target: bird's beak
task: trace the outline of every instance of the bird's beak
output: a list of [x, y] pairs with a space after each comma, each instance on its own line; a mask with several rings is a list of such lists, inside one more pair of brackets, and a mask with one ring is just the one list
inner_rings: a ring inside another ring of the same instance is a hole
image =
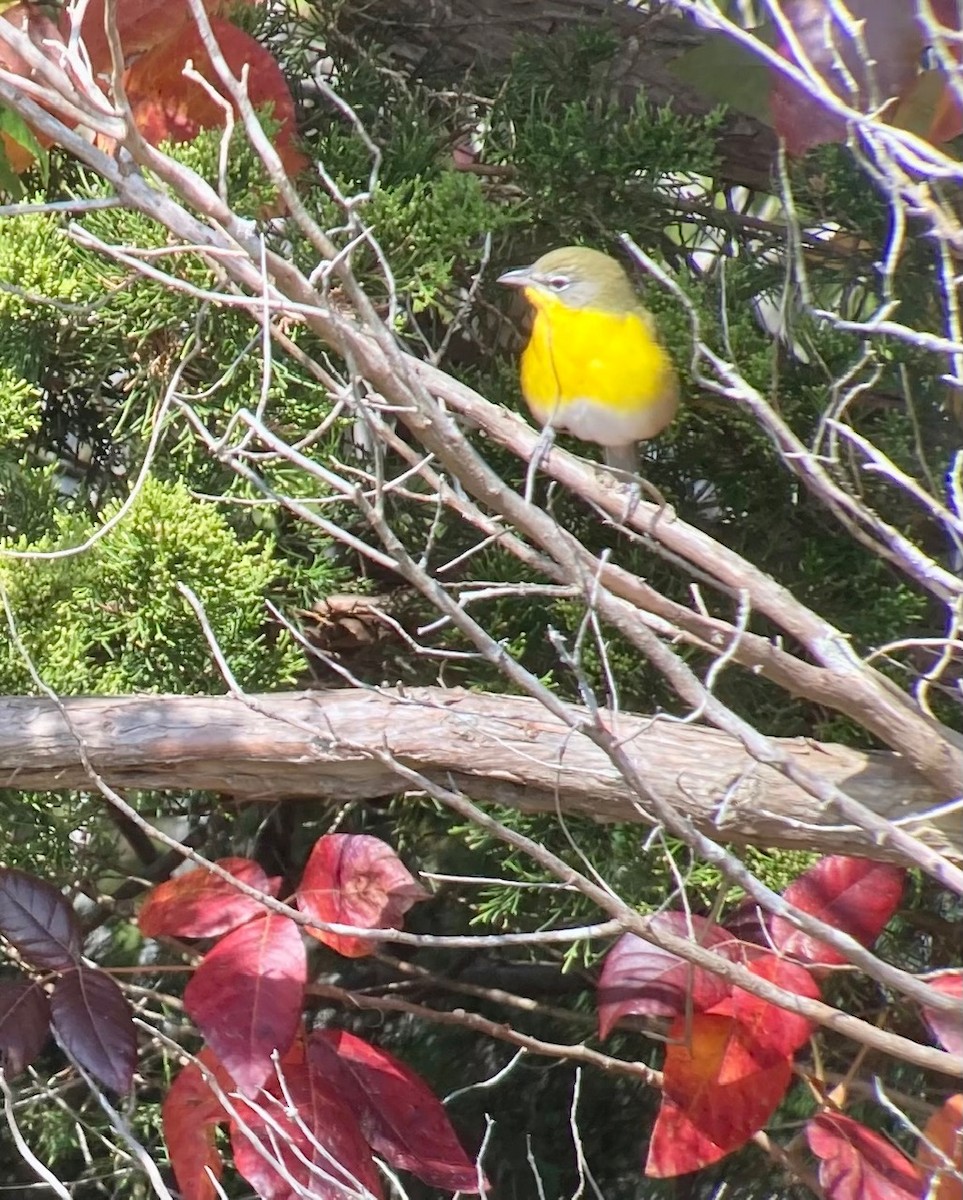
[[501, 285], [516, 288], [523, 288], [532, 285], [534, 281], [530, 267], [522, 267], [513, 269], [503, 274], [497, 278], [496, 282]]

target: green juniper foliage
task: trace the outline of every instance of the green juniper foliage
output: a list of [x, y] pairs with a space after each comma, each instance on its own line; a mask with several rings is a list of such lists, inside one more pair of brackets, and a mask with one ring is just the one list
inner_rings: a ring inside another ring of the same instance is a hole
[[270, 539], [259, 533], [242, 542], [217, 507], [197, 502], [183, 484], [147, 479], [126, 516], [117, 500], [105, 505], [96, 524], [74, 514], [56, 515], [56, 532], [33, 543], [22, 537], [4, 548], [47, 555], [82, 546], [97, 536], [92, 546], [67, 557], [7, 559], [0, 567], [0, 575], [23, 645], [6, 642], [0, 662], [0, 685], [6, 693], [31, 690], [31, 678], [22, 651], [26, 651], [46, 685], [66, 694], [156, 690], [170, 692], [222, 691], [224, 682], [204, 640], [197, 638], [197, 619], [177, 587], [183, 583], [194, 591], [240, 685], [253, 691], [295, 680], [301, 657], [288, 639], [267, 637], [263, 603], [279, 568]]

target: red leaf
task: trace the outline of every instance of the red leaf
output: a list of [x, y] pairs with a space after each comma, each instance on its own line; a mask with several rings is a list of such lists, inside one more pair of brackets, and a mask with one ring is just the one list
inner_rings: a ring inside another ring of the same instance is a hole
[[[871, 946], [895, 911], [901, 898], [906, 871], [894, 866], [846, 856], [831, 856], [822, 859], [792, 883], [784, 892], [784, 899], [798, 908], [849, 935], [865, 946]], [[798, 930], [784, 918], [772, 917], [771, 930], [774, 947], [786, 956], [807, 963], [833, 965], [846, 962], [845, 957], [824, 943]]]
[[[298, 908], [316, 920], [371, 929], [395, 929], [401, 927], [404, 915], [413, 904], [430, 896], [413, 878], [392, 849], [378, 838], [366, 835], [332, 834], [323, 836], [315, 843], [297, 893]], [[345, 957], [362, 957], [375, 952], [378, 944], [375, 940], [311, 929], [310, 933]]]
[[[138, 915], [138, 925], [144, 936], [213, 937], [223, 934], [263, 912], [263, 907], [259, 902], [244, 895], [220, 878], [203, 868], [199, 867], [164, 882], [153, 889]], [[269, 879], [257, 863], [247, 858], [227, 858], [218, 860], [216, 864], [244, 883], [273, 897], [277, 895], [281, 882], [280, 877]]]
[[53, 1027], [64, 1046], [79, 1063], [106, 1086], [119, 1093], [128, 1091], [132, 1081], [137, 1052], [135, 1028], [129, 1006], [121, 990], [111, 977], [98, 968], [82, 965], [64, 973], [55, 985], [51, 997]]
[[785, 1094], [792, 1075], [791, 1058], [779, 1056], [752, 1042], [750, 1035], [736, 1019], [725, 1015], [698, 1013], [687, 1026], [685, 1018], [674, 1019], [665, 1056], [663, 1099], [652, 1133], [645, 1173], [650, 1176], [667, 1177], [687, 1173], [712, 1163], [741, 1146], [765, 1125]]
[[[115, 6], [116, 24], [126, 63], [134, 56], [150, 49], [193, 20], [187, 0], [118, 0]], [[111, 57], [105, 30], [105, 0], [90, 0], [84, 7], [81, 31], [95, 77], [111, 69]], [[207, 0], [205, 7], [211, 15], [230, 7], [230, 0]]]
[[[163, 41], [154, 41], [142, 56], [135, 60], [125, 74], [125, 86], [138, 130], [155, 146], [164, 141], [182, 142], [193, 139], [201, 129], [224, 127], [225, 110], [199, 83], [184, 76], [183, 69], [190, 59], [194, 69], [226, 99], [225, 89], [203, 45], [197, 25], [192, 21], [172, 29]], [[271, 103], [273, 119], [281, 125], [273, 141], [288, 174], [293, 177], [307, 167], [307, 160], [296, 148], [295, 108], [287, 83], [275, 59], [257, 40], [225, 20], [212, 18], [212, 30], [232, 74], [239, 78], [245, 65], [249, 68], [247, 82], [249, 100], [257, 110]]]
[[395, 1167], [412, 1172], [426, 1184], [445, 1190], [475, 1194], [487, 1183], [463, 1150], [440, 1102], [416, 1073], [389, 1053], [343, 1030], [318, 1030], [309, 1035], [307, 1054], [312, 1069], [333, 1085], [353, 1111], [371, 1148]]
[[[923, 1015], [933, 1034], [946, 1050], [956, 1054], [963, 1054], [963, 1002], [957, 1012], [945, 1012], [924, 1007]], [[955, 997], [963, 1001], [963, 971], [958, 970], [927, 980], [927, 986], [944, 996]]]
[[39, 1056], [50, 1035], [50, 1006], [46, 994], [37, 982], [21, 981], [0, 982], [0, 1061], [8, 1079], [18, 1075]]
[[60, 892], [50, 884], [26, 872], [11, 868], [0, 869], [0, 932], [20, 953], [27, 962], [38, 968], [63, 970], [78, 964], [82, 940], [80, 927], [73, 909]]
[[[915, 79], [924, 42], [914, 6], [903, 0], [848, 0], [847, 8], [861, 32], [862, 44], [845, 29], [825, 0], [783, 0], [782, 10], [802, 50], [803, 60], [798, 62], [793, 47], [785, 38], [777, 47], [779, 54], [790, 62], [815, 71], [825, 88], [851, 107], [864, 112], [875, 111], [887, 101], [903, 96]], [[780, 73], [774, 75], [769, 101], [775, 128], [785, 141], [788, 154], [799, 155], [821, 143], [845, 140], [846, 124], [819, 99], [816, 87], [801, 87]]]
[[208, 953], [184, 990], [184, 1007], [244, 1095], [252, 1096], [272, 1072], [271, 1054], [276, 1050], [283, 1056], [295, 1038], [300, 1020], [307, 971], [306, 952], [298, 927], [288, 918], [269, 913], [230, 932]]
[[[812, 1027], [811, 1021], [805, 1017], [783, 1009], [739, 987], [734, 987], [730, 998], [709, 1011], [724, 1012], [739, 1021], [746, 1031], [751, 1046], [763, 1047], [777, 1057], [788, 1057], [808, 1040]], [[818, 999], [820, 994], [818, 986], [806, 968], [764, 951], [757, 951], [758, 956], [747, 964], [752, 973], [786, 990], [811, 999]]]
[[[375, 1198], [382, 1195], [379, 1177], [356, 1117], [335, 1086], [327, 1085], [306, 1063], [286, 1065], [284, 1069], [285, 1098], [281, 1103], [271, 1097], [281, 1093], [275, 1082], [268, 1095], [262, 1092], [257, 1099], [257, 1109], [243, 1101], [237, 1101], [238, 1121], [231, 1124], [231, 1139], [236, 1168], [263, 1200], [298, 1200], [309, 1193], [314, 1200], [342, 1200], [364, 1188]], [[303, 1191], [296, 1190], [271, 1163], [279, 1162]], [[296, 1112], [297, 1120], [291, 1115], [288, 1100]]]
[[931, 1116], [924, 1127], [917, 1154], [917, 1159], [927, 1179], [927, 1189], [923, 1194], [930, 1200], [963, 1200], [963, 1093], [948, 1098], [942, 1107]]
[[[709, 971], [693, 966], [678, 956], [632, 934], [624, 934], [606, 955], [598, 986], [599, 1036], [605, 1038], [620, 1019], [629, 1014], [647, 1016], [675, 1016], [684, 1014], [689, 1001], [694, 1011], [703, 1011], [728, 995], [731, 985]], [[734, 941], [730, 933], [700, 916], [687, 917], [684, 913], [667, 912], [655, 916], [651, 923], [655, 930], [691, 938], [695, 944], [715, 950]]]
[[[216, 1126], [228, 1120], [228, 1115], [197, 1065], [192, 1062], [183, 1067], [175, 1079], [163, 1103], [162, 1110], [163, 1133], [175, 1179], [184, 1200], [214, 1200], [217, 1194], [207, 1167], [215, 1179], [221, 1179], [223, 1164], [215, 1142]], [[234, 1090], [234, 1084], [211, 1050], [206, 1047], [197, 1057], [217, 1078], [218, 1083], [226, 1093]]]
[[[192, 19], [187, 0], [118, 0], [115, 9], [116, 28], [127, 60], [132, 55], [146, 51]], [[105, 30], [106, 0], [89, 0], [83, 11], [81, 32], [95, 77], [111, 69], [111, 56]]]
[[851, 1118], [840, 1114], [821, 1113], [810, 1120], [807, 1126], [807, 1137], [811, 1151], [820, 1159], [819, 1180], [829, 1200], [918, 1200], [922, 1194], [923, 1180], [921, 1173], [903, 1154], [880, 1136]]

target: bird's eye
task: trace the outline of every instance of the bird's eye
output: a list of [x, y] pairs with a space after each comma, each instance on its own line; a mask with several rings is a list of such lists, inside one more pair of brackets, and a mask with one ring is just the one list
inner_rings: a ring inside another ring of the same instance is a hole
[[571, 281], [567, 276], [557, 275], [548, 279], [548, 285], [553, 291], [560, 292], [564, 290], [570, 285]]

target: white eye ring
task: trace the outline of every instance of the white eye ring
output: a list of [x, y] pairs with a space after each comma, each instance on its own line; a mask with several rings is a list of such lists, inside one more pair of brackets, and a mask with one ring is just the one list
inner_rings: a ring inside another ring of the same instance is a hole
[[570, 286], [571, 280], [567, 277], [559, 275], [549, 278], [547, 282], [549, 287], [554, 291], [562, 291]]

